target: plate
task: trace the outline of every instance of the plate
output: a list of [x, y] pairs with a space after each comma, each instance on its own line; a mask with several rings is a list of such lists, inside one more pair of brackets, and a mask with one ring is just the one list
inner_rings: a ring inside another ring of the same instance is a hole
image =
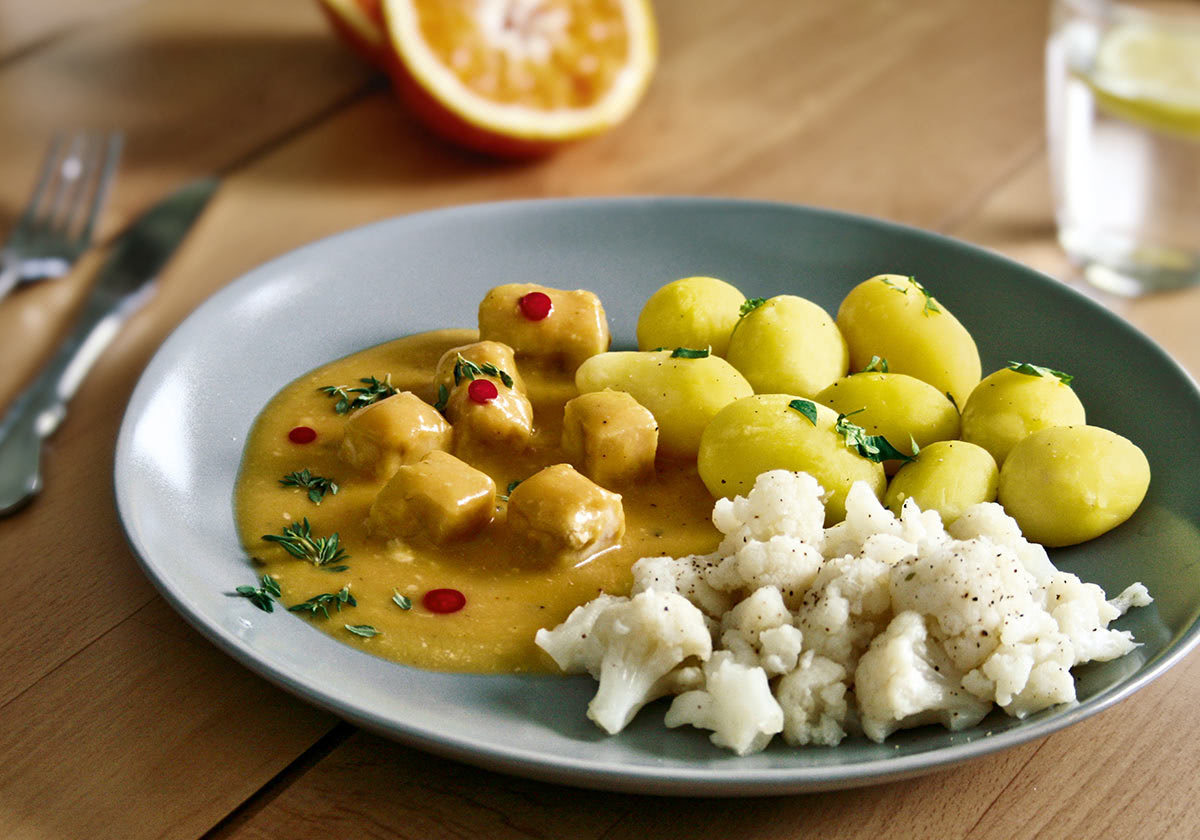
[[[918, 775], [1045, 736], [1128, 697], [1182, 658], [1200, 639], [1200, 496], [1192, 488], [1200, 467], [1200, 392], [1187, 374], [1150, 340], [1081, 294], [1020, 265], [964, 243], [883, 221], [791, 205], [693, 198], [630, 198], [532, 201], [474, 205], [391, 219], [325, 239], [274, 260], [233, 282], [196, 310], [161, 346], [135, 389], [118, 437], [115, 478], [119, 515], [146, 573], [177, 611], [220, 648], [273, 683], [362, 727], [426, 750], [496, 770], [573, 785], [645, 793], [700, 795], [774, 794], [848, 787]], [[740, 758], [712, 746], [700, 730], [663, 728], [664, 700], [646, 709], [624, 733], [608, 738], [583, 715], [595, 685], [586, 677], [464, 675], [428, 672], [397, 665], [346, 646], [284, 611], [267, 614], [224, 594], [254, 578], [236, 536], [231, 498], [242, 447], [255, 416], [273, 391], [319, 364], [404, 334], [446, 326], [475, 326], [476, 305], [488, 288], [508, 281], [592, 289], [602, 296], [618, 346], [632, 346], [636, 315], [647, 296], [665, 281], [696, 274], [721, 276], [750, 296], [801, 294], [833, 312], [849, 288], [882, 271], [915, 275], [970, 329], [980, 348], [986, 373], [1016, 358], [1070, 371], [1092, 422], [1126, 435], [1145, 449], [1154, 477], [1146, 500], [1130, 522], [1096, 541], [1051, 554], [1057, 564], [1114, 594], [1135, 580], [1144, 581], [1157, 601], [1120, 619], [1116, 626], [1133, 631], [1143, 646], [1121, 660], [1076, 668], [1079, 702], [1016, 721], [996, 712], [974, 729], [952, 734], [933, 727], [899, 733], [883, 746], [852, 738], [836, 748], [789, 748], [779, 740], [763, 753]]]

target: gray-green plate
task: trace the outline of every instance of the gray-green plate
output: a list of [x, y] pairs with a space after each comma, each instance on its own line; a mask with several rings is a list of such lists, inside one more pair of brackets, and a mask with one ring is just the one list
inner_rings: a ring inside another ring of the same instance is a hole
[[[892, 223], [796, 206], [686, 197], [519, 202], [468, 206], [391, 219], [311, 244], [258, 268], [217, 293], [185, 321], [152, 359], [132, 397], [118, 440], [115, 477], [119, 514], [146, 572], [174, 608], [218, 646], [262, 676], [347, 720], [414, 746], [501, 771], [581, 786], [666, 794], [709, 795], [773, 794], [854, 786], [922, 774], [1047, 735], [1122, 700], [1179, 661], [1200, 639], [1200, 492], [1200, 394], [1190, 377], [1151, 341], [1090, 300], [1020, 265], [968, 245]], [[752, 297], [794, 292], [833, 311], [853, 284], [882, 271], [918, 276], [975, 335], [987, 372], [1014, 358], [1071, 372], [1092, 423], [1114, 429], [1143, 447], [1154, 476], [1143, 507], [1121, 528], [1089, 544], [1053, 553], [1054, 562], [1113, 593], [1140, 579], [1157, 600], [1119, 620], [1143, 645], [1123, 660], [1077, 668], [1079, 703], [1016, 721], [996, 712], [973, 730], [951, 734], [933, 726], [898, 734], [882, 746], [852, 738], [836, 748], [790, 749], [780, 741], [761, 754], [740, 759], [709, 744], [705, 732], [662, 727], [663, 702], [651, 706], [621, 735], [607, 738], [583, 715], [595, 685], [587, 678], [456, 675], [405, 668], [343, 645], [288, 612], [264, 613], [224, 593], [255, 578], [235, 535], [231, 494], [246, 434], [267, 397], [286, 382], [329, 360], [407, 333], [447, 326], [474, 326], [477, 302], [494, 284], [527, 282], [597, 291], [607, 309], [618, 345], [632, 345], [636, 315], [649, 293], [670, 279], [699, 274], [722, 277]]]

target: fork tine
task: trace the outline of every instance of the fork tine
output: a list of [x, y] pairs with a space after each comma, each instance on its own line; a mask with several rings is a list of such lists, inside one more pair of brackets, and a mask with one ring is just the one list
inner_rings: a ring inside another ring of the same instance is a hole
[[94, 187], [90, 202], [87, 206], [77, 241], [82, 246], [86, 246], [91, 240], [95, 225], [101, 209], [105, 202], [116, 173], [123, 146], [123, 135], [118, 132], [111, 132], [102, 139], [102, 148], [97, 150], [97, 155], [103, 158], [94, 180]]
[[84, 166], [82, 158], [87, 146], [87, 135], [83, 133], [75, 133], [65, 145], [63, 153], [55, 163], [53, 177], [49, 184], [49, 193], [46, 206], [42, 214], [42, 225], [48, 230], [61, 235], [64, 231], [61, 220], [73, 200]]
[[14, 227], [14, 232], [26, 230], [38, 215], [42, 200], [55, 174], [60, 153], [64, 143], [64, 139], [61, 133], [56, 132], [53, 136], [45, 156], [33, 191]]

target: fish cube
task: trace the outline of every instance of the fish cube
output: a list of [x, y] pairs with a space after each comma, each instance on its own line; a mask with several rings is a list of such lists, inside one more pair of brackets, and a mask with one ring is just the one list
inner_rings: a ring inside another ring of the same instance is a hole
[[[518, 361], [536, 360], [541, 364], [571, 373], [587, 358], [607, 350], [611, 342], [611, 335], [604, 309], [596, 295], [586, 290], [566, 291], [533, 284], [507, 284], [491, 289], [480, 304], [478, 314], [480, 339], [502, 342], [514, 348]], [[542, 305], [532, 307], [531, 300]]]
[[494, 515], [496, 490], [494, 482], [489, 476], [446, 452], [432, 451], [418, 462], [401, 466], [376, 497], [370, 509], [369, 522], [374, 533], [390, 537], [410, 538], [421, 536], [438, 546], [470, 538], [478, 533], [490, 523]]
[[557, 464], [543, 469], [520, 483], [510, 493], [507, 511], [507, 522], [511, 533], [541, 554], [545, 560], [579, 563], [618, 543], [625, 533], [625, 520], [621, 496], [599, 486], [567, 464]]
[[[493, 369], [508, 376], [512, 384], [507, 386], [521, 393], [527, 393], [526, 385], [518, 372], [513, 349], [507, 345], [496, 341], [481, 341], [449, 349], [439, 360], [436, 367], [434, 384], [436, 388], [444, 387], [447, 393], [474, 377], [483, 376], [498, 385], [505, 384], [502, 375], [489, 373]], [[482, 370], [477, 370], [460, 365], [460, 359]], [[460, 372], [456, 379], [456, 368]]]
[[445, 414], [453, 425], [455, 451], [461, 451], [518, 446], [528, 443], [533, 433], [533, 408], [528, 398], [520, 392], [495, 383], [495, 395], [471, 396], [471, 382], [465, 381], [450, 392], [445, 408]]
[[652, 413], [627, 392], [605, 390], [580, 395], [567, 403], [564, 410], [562, 446], [569, 459], [588, 477], [600, 485], [610, 488], [651, 478], [654, 474], [658, 434], [657, 423]]
[[340, 458], [356, 468], [373, 473], [380, 478], [390, 478], [401, 465], [418, 461], [431, 451], [449, 449], [452, 442], [452, 427], [436, 409], [407, 390], [355, 411], [346, 420], [339, 452]]

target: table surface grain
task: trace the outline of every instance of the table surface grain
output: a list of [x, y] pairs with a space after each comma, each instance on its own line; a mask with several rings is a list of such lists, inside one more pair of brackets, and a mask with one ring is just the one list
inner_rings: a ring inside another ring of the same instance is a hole
[[[504, 165], [454, 150], [427, 135], [398, 105], [386, 83], [334, 41], [312, 0], [0, 0], [0, 237], [21, 211], [48, 136], [62, 127], [119, 128], [128, 134], [127, 153], [94, 250], [68, 278], [23, 289], [0, 305], [0, 405], [10, 399], [52, 349], [113, 238], [139, 211], [190, 177], [214, 172], [225, 178], [221, 190], [164, 274], [160, 293], [130, 324], [90, 375], [45, 454], [45, 493], [21, 514], [0, 521], [7, 607], [0, 614], [0, 834], [12, 838], [175, 838], [406, 837], [733, 838], [854, 837], [1068, 838], [1200, 836], [1200, 732], [1191, 713], [1200, 694], [1200, 657], [1193, 655], [1134, 697], [1065, 731], [950, 771], [858, 791], [743, 800], [663, 799], [573, 790], [482, 771], [374, 737], [283, 693], [221, 654], [171, 611], [139, 571], [115, 517], [110, 477], [117, 426], [135, 381], [160, 342], [201, 301], [251, 267], [315, 238], [395, 214], [493, 199], [628, 194], [688, 194], [781, 200], [855, 211], [936, 230], [983, 245], [1077, 286], [1080, 281], [1055, 244], [1045, 162], [1042, 80], [1047, 8], [1042, 0], [848, 0], [658, 1], [662, 59], [648, 97], [626, 125], [541, 162]], [[1133, 301], [1094, 296], [1160, 343], [1194, 375], [1200, 372], [1200, 289]]]

